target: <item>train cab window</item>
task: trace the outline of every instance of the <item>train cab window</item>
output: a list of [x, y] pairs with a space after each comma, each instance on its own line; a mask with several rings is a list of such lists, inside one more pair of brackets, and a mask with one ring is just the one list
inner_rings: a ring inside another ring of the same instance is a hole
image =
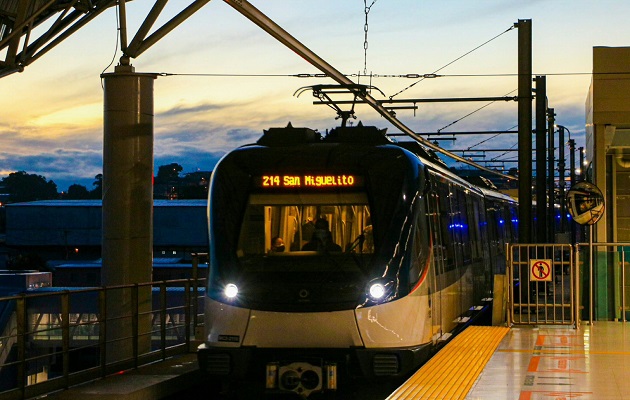
[[277, 193], [273, 194], [251, 194], [241, 229], [237, 254], [239, 258], [264, 255], [270, 257], [296, 256], [315, 251], [333, 254], [343, 252], [372, 253], [374, 249], [369, 208], [366, 195], [362, 193], [306, 194]]

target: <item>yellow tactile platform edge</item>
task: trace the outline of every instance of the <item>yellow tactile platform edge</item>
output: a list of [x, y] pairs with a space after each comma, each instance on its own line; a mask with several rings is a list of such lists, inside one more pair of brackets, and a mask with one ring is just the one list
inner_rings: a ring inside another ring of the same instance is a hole
[[393, 400], [464, 399], [503, 338], [510, 328], [504, 327], [470, 326], [457, 336], [434, 356], [409, 379], [386, 399]]

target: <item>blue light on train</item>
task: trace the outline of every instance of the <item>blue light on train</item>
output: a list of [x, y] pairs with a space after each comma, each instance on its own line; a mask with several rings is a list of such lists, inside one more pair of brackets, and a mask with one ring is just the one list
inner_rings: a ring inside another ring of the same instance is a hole
[[502, 225], [506, 222], [502, 219], [500, 219], [499, 222], [500, 225]]
[[235, 284], [231, 283], [230, 283], [225, 286], [224, 290], [224, 294], [228, 299], [232, 299], [236, 297], [238, 294], [238, 288]]

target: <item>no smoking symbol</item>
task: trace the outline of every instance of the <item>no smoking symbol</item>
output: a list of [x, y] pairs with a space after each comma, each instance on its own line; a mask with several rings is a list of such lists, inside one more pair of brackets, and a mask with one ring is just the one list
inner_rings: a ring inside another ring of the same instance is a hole
[[551, 269], [552, 261], [548, 259], [531, 259], [530, 262], [530, 281], [552, 281]]

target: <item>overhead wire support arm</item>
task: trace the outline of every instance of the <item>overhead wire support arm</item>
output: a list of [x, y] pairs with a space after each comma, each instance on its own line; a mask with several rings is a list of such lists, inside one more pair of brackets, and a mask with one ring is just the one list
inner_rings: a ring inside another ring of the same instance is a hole
[[[514, 96], [499, 96], [497, 97], [477, 97], [455, 98], [428, 98], [406, 99], [398, 99], [374, 100], [381, 105], [387, 104], [422, 103], [431, 103], [454, 102], [475, 102], [479, 101], [481, 102], [490, 101], [494, 102], [499, 101], [516, 101], [519, 99]], [[353, 101], [349, 101], [338, 101], [337, 104], [349, 104]], [[370, 104], [366, 100], [361, 102], [356, 102], [359, 104]], [[324, 102], [314, 102], [314, 104], [328, 104]]]
[[[307, 90], [312, 90], [313, 96], [319, 99], [315, 104], [326, 104], [337, 112], [338, 116], [337, 118], [341, 118], [342, 122], [341, 126], [345, 127], [348, 119], [351, 118], [356, 119], [354, 112], [354, 107], [361, 95], [365, 96], [370, 90], [378, 90], [384, 97], [384, 93], [376, 87], [370, 85], [356, 84], [351, 84], [347, 85], [343, 84], [318, 84], [320, 85], [306, 86], [299, 89], [294, 93], [294, 96], [298, 97]], [[339, 94], [354, 94], [354, 101], [348, 102], [344, 102], [344, 104], [351, 104], [352, 106], [350, 110], [342, 110], [337, 101], [332, 99], [331, 95], [336, 95]]]
[[[438, 132], [418, 132], [415, 134], [424, 136], [435, 135], [476, 135], [499, 134], [517, 134], [517, 131], [507, 130], [501, 130], [497, 131], [460, 131]], [[396, 137], [407, 136], [405, 133], [388, 133], [387, 136]], [[454, 151], [453, 149], [449, 151]]]

